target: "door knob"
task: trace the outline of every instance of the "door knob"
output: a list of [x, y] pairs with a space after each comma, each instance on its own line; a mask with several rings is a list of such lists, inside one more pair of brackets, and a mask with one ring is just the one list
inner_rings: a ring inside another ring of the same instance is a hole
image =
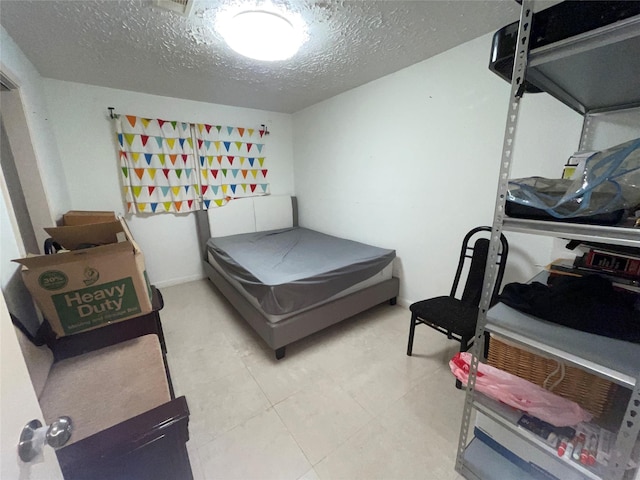
[[71, 436], [72, 430], [72, 422], [70, 417], [66, 416], [61, 416], [50, 425], [46, 433], [46, 441], [48, 445], [54, 448], [59, 448], [65, 445]]
[[29, 422], [24, 426], [20, 436], [18, 447], [18, 452], [20, 459], [24, 462], [29, 462], [35, 458], [42, 450], [45, 443], [54, 448], [59, 448], [65, 445], [71, 436], [72, 432], [72, 422], [70, 417], [62, 416], [57, 419], [53, 422], [45, 429], [40, 421], [36, 419]]
[[18, 452], [20, 459], [24, 462], [29, 462], [37, 456], [41, 450], [43, 442], [41, 444], [41, 439], [42, 435], [39, 435], [42, 424], [39, 420], [34, 419], [24, 426], [20, 436], [20, 440], [18, 446]]

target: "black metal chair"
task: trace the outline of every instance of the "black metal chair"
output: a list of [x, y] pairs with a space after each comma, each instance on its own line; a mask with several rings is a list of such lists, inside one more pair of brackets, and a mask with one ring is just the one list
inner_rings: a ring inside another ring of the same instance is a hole
[[[412, 355], [414, 335], [416, 325], [423, 324], [446, 334], [448, 338], [460, 342], [460, 352], [467, 351], [473, 344], [477, 322], [479, 304], [481, 299], [483, 283], [490, 243], [491, 227], [481, 226], [473, 229], [465, 236], [461, 250], [458, 266], [451, 291], [450, 296], [441, 296], [413, 303], [409, 308], [412, 313], [407, 351], [408, 356]], [[498, 270], [496, 282], [492, 295], [491, 304], [495, 303], [504, 273], [508, 251], [508, 244], [505, 236], [501, 235], [501, 247], [497, 259]], [[460, 299], [456, 298], [461, 277], [464, 270], [468, 271], [465, 285]], [[488, 351], [489, 334], [485, 334], [485, 358]], [[458, 380], [455, 385], [460, 388], [461, 384]]]

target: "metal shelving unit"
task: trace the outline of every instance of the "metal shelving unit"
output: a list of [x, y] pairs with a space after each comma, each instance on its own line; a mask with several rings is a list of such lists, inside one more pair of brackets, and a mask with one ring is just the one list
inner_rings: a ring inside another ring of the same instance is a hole
[[514, 478], [530, 478], [529, 474], [477, 439], [467, 442], [474, 409], [481, 412], [543, 451], [544, 446], [529, 434], [518, 429], [504, 409], [475, 391], [478, 363], [482, 352], [485, 331], [496, 333], [529, 349], [599, 375], [632, 391], [618, 431], [613, 455], [606, 469], [587, 473], [586, 478], [623, 479], [627, 463], [640, 432], [640, 345], [607, 338], [573, 330], [523, 314], [500, 303], [490, 310], [491, 293], [497, 274], [495, 263], [499, 247], [499, 240], [502, 230], [640, 248], [640, 233], [638, 229], [519, 219], [506, 217], [504, 212], [520, 104], [525, 80], [550, 94], [585, 117], [580, 146], [585, 143], [591, 115], [599, 115], [640, 106], [640, 15], [635, 16], [534, 50], [529, 51], [529, 34], [533, 16], [533, 0], [523, 0], [519, 26], [496, 200], [490, 250], [479, 313], [458, 447], [456, 470], [467, 478], [480, 480]]
[[606, 480], [606, 470], [603, 466], [588, 467], [580, 464], [569, 459], [557, 457], [557, 452], [541, 438], [530, 432], [518, 426], [517, 422], [520, 417], [520, 413], [516, 410], [501, 403], [484, 396], [478, 395], [474, 404], [474, 408], [478, 411], [521, 438], [528, 448], [537, 449], [544, 455], [548, 455], [552, 457], [552, 461], [565, 466], [565, 470], [568, 478], [574, 469], [576, 473], [572, 477], [581, 477], [590, 480]]
[[626, 388], [631, 388], [635, 386], [640, 358], [640, 345], [575, 330], [528, 315], [500, 303], [489, 311], [486, 328], [490, 332], [512, 340], [546, 357], [565, 362], [618, 384]]
[[624, 246], [640, 248], [640, 232], [638, 228], [626, 227], [618, 227], [556, 222], [548, 222], [537, 220], [532, 220], [506, 217], [504, 220], [503, 229], [507, 231], [535, 234], [567, 239], [571, 239]]
[[630, 108], [640, 105], [640, 90], [637, 80], [640, 76], [640, 18], [636, 16], [533, 50], [529, 54], [528, 61], [527, 80], [583, 115], [593, 113]]

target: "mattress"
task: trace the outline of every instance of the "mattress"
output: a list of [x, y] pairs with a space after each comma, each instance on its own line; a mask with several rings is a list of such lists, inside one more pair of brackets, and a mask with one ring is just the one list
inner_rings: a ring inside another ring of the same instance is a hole
[[221, 275], [252, 305], [261, 312], [261, 313], [268, 322], [274, 324], [285, 320], [333, 301], [387, 280], [391, 279], [393, 275], [393, 263], [389, 264], [381, 271], [373, 276], [346, 289], [326, 299], [303, 308], [302, 309], [289, 312], [279, 315], [268, 314], [262, 310], [256, 298], [248, 294], [238, 282], [225, 273], [223, 269], [219, 266], [209, 251], [208, 256], [208, 263]]
[[210, 239], [207, 243], [210, 262], [229, 279], [255, 300], [255, 304], [269, 316], [281, 316], [307, 308], [334, 296], [378, 274], [391, 264], [396, 255], [394, 251], [339, 238], [302, 228], [291, 228], [264, 232], [250, 233]]

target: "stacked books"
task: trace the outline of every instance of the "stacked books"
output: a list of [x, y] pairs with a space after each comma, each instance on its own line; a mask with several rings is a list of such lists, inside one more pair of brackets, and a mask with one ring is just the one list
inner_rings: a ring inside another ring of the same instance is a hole
[[604, 250], [590, 249], [588, 253], [582, 257], [583, 265], [585, 267], [599, 270], [616, 275], [640, 279], [640, 257], [614, 252], [609, 252]]
[[590, 274], [597, 274], [611, 281], [615, 287], [640, 293], [640, 253], [636, 255], [626, 252], [620, 252], [598, 248], [592, 248], [587, 252], [574, 260], [564, 259], [559, 259], [551, 263], [547, 268], [551, 274], [561, 275], [582, 276]]

